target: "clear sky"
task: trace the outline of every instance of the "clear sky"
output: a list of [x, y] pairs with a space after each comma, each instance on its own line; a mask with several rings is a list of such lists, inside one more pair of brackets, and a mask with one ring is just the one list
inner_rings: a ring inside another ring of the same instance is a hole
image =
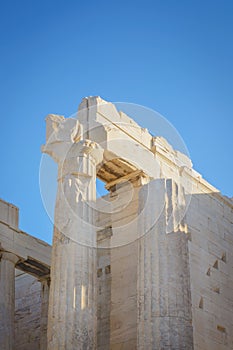
[[[195, 168], [211, 183], [226, 195], [233, 197], [233, 164], [232, 160], [233, 134], [233, 0], [207, 0], [101, 1], [49, 1], [15, 1], [1, 1], [0, 9], [1, 77], [1, 167], [0, 196], [5, 200], [11, 202], [20, 208], [20, 229], [51, 243], [52, 225], [43, 207], [40, 195], [39, 183], [40, 147], [45, 141], [45, 117], [49, 112], [69, 116], [75, 112], [83, 96], [98, 95], [109, 101], [128, 102], [146, 106], [159, 112], [171, 122], [182, 136], [189, 150]], [[143, 120], [142, 115], [141, 125], [145, 127]]]

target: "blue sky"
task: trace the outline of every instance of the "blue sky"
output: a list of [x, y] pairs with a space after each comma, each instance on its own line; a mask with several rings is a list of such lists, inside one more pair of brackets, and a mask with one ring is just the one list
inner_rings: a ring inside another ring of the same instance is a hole
[[[5, 200], [13, 203], [20, 208], [20, 227], [27, 232], [50, 242], [52, 234], [52, 225], [43, 207], [40, 195], [39, 183], [40, 147], [45, 141], [45, 117], [49, 112], [69, 116], [75, 112], [82, 98], [89, 95], [98, 95], [110, 101], [135, 103], [156, 110], [169, 120], [182, 136], [189, 150], [195, 168], [211, 183], [218, 188], [226, 195], [233, 196], [233, 167], [232, 160], [233, 138], [233, 1], [202, 0], [120, 1], [18, 1], [1, 2], [0, 10], [1, 76], [1, 167], [0, 196]], [[141, 126], [145, 126], [142, 115]]]

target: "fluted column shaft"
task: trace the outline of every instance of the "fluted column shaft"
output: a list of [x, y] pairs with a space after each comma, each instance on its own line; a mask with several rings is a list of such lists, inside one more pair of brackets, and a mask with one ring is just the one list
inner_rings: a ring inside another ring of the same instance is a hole
[[14, 315], [15, 311], [15, 265], [18, 261], [18, 257], [12, 253], [6, 252], [0, 252], [0, 306], [0, 345], [1, 349], [8, 350], [14, 350], [14, 323], [15, 319]]
[[60, 349], [65, 350], [80, 349], [91, 350], [96, 349], [97, 343], [97, 312], [96, 289], [96, 233], [93, 227], [93, 207], [96, 196], [96, 158], [91, 151], [92, 148], [87, 145], [74, 144], [65, 159], [59, 172], [57, 196], [55, 214], [55, 221], [53, 245], [51, 273], [51, 282], [49, 306], [48, 327], [48, 349], [53, 350]]

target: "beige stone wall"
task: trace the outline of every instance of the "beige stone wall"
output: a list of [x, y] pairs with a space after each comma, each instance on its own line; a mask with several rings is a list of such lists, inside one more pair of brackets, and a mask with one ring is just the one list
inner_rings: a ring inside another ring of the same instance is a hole
[[137, 243], [132, 243], [126, 246], [113, 249], [111, 256], [112, 275], [111, 308], [111, 349], [116, 350], [120, 349], [124, 350], [136, 348], [137, 340], [137, 252]]
[[[112, 235], [110, 239], [108, 230], [100, 232], [102, 239], [99, 244], [106, 249], [100, 249], [98, 255], [99, 290], [98, 307], [101, 312], [98, 316], [99, 330], [98, 336], [100, 349], [108, 349], [111, 343], [111, 349], [139, 349], [150, 348], [150, 342], [144, 346], [137, 345], [138, 290], [138, 267], [140, 263], [140, 245], [148, 254], [149, 259], [144, 257], [145, 268], [144, 273], [148, 275], [144, 297], [146, 301], [143, 309], [145, 320], [151, 312], [153, 328], [149, 329], [148, 324], [144, 323], [146, 339], [159, 340], [164, 349], [226, 350], [232, 348], [233, 344], [231, 329], [233, 325], [233, 275], [232, 271], [233, 261], [233, 214], [230, 200], [221, 196], [212, 186], [206, 187], [206, 182], [193, 179], [192, 184], [193, 196], [186, 195], [187, 204], [191, 200], [186, 214], [180, 225], [176, 227], [177, 213], [174, 209], [172, 221], [173, 231], [166, 232], [164, 222], [159, 234], [155, 232], [143, 238], [130, 244], [109, 249], [107, 247], [121, 242], [124, 233], [131, 240], [133, 235], [137, 234], [132, 224], [131, 231], [124, 228], [124, 224], [136, 217], [140, 213], [139, 202], [142, 206], [142, 198], [138, 199], [138, 189], [135, 190], [134, 195], [128, 206], [115, 214], [98, 213], [97, 222], [106, 227], [112, 226]], [[126, 198], [130, 197], [130, 190], [123, 186], [114, 194], [105, 197], [107, 207], [112, 206], [110, 212], [124, 203]], [[167, 189], [168, 201], [165, 207], [164, 219], [173, 210], [169, 206], [177, 207], [180, 188], [173, 181], [172, 190]], [[141, 227], [150, 225], [152, 211], [144, 220]], [[105, 275], [105, 267], [111, 265], [111, 275]], [[153, 197], [162, 200], [158, 192]], [[114, 196], [118, 197], [118, 202], [114, 204]], [[179, 324], [183, 317], [186, 321]], [[148, 295], [153, 295], [151, 300]], [[148, 207], [153, 208], [153, 204]]]
[[[124, 350], [136, 348], [137, 340], [137, 267], [138, 253], [137, 228], [137, 220], [133, 223], [138, 214], [138, 195], [139, 187], [127, 186], [121, 186], [112, 194], [104, 197], [104, 201], [99, 200], [97, 220], [97, 225], [106, 227], [105, 233], [103, 229], [99, 231], [100, 237], [98, 253], [98, 267], [97, 276], [99, 288], [98, 303], [99, 316], [98, 319], [98, 349], [111, 349], [115, 350], [120, 349]], [[105, 212], [106, 206], [108, 207], [108, 213]]]
[[192, 305], [195, 350], [228, 350], [233, 348], [233, 335], [232, 331], [233, 327], [233, 207], [224, 202], [224, 198], [217, 197], [214, 193], [205, 193], [197, 185], [196, 192], [200, 192], [193, 195], [187, 217], [188, 226], [192, 239], [189, 245]]
[[[99, 349], [170, 349], [185, 350], [193, 348], [192, 343], [191, 304], [188, 247], [188, 237], [185, 225], [176, 227], [177, 209], [179, 201], [183, 199], [174, 181], [155, 180], [153, 185], [145, 186], [144, 190], [130, 185], [122, 185], [113, 193], [105, 198], [105, 203], [99, 199], [99, 209], [96, 223], [107, 228], [99, 232], [101, 239], [99, 243], [98, 262], [98, 268], [97, 273], [99, 284], [98, 308], [101, 312], [98, 319], [98, 329]], [[160, 219], [156, 226], [151, 230], [154, 225], [154, 217], [159, 214]], [[109, 262], [111, 270], [110, 276], [105, 272]], [[166, 233], [166, 223], [170, 220], [170, 231]], [[103, 209], [107, 207], [111, 214], [103, 213]], [[108, 232], [111, 225], [112, 237]]]
[[18, 226], [18, 216], [19, 216], [18, 212], [19, 212], [18, 208], [12, 204], [4, 201], [5, 200], [0, 199], [0, 221], [4, 223], [7, 223], [10, 227], [17, 228]]
[[110, 249], [101, 249], [98, 251], [97, 262], [97, 320], [98, 318], [97, 325], [97, 349], [107, 350], [109, 349], [110, 337], [110, 323], [111, 301], [111, 270]]
[[41, 283], [37, 279], [30, 275], [22, 272], [16, 269], [15, 296], [15, 345], [17, 350], [40, 350], [40, 323], [41, 301]]

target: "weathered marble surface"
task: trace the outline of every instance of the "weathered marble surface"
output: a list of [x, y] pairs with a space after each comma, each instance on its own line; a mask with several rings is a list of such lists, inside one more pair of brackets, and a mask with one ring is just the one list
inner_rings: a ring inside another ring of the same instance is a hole
[[51, 255], [51, 246], [44, 242], [21, 231], [18, 227], [18, 208], [13, 205], [0, 199], [0, 299], [0, 339], [1, 349], [21, 350], [40, 349], [47, 349], [43, 346], [46, 339], [47, 325], [47, 319], [46, 310], [48, 306], [48, 295], [43, 298], [44, 303], [41, 304], [42, 291], [41, 284], [38, 280], [49, 278], [49, 271]]
[[[71, 307], [65, 309], [70, 303], [73, 285], [69, 286], [66, 277], [70, 275], [73, 282], [78, 275], [82, 279], [81, 271], [91, 277], [91, 287], [95, 289], [91, 306], [93, 313], [97, 319], [97, 326], [92, 322], [92, 328], [97, 344], [87, 337], [86, 349], [90, 346], [100, 349], [223, 349], [230, 349], [232, 345], [230, 329], [232, 322], [231, 312], [232, 278], [231, 253], [232, 247], [227, 248], [226, 244], [232, 244], [232, 201], [223, 196], [194, 170], [188, 157], [175, 150], [161, 137], [153, 137], [123, 113], [117, 111], [113, 105], [96, 97], [84, 98], [78, 111], [78, 125], [73, 121], [71, 133], [66, 132], [64, 139], [70, 144], [65, 143], [67, 156], [71, 144], [76, 144], [71, 153], [78, 158], [74, 161], [61, 162], [65, 167], [65, 174], [69, 176], [61, 181], [70, 185], [63, 185], [64, 194], [75, 209], [73, 212], [82, 212], [84, 207], [77, 198], [84, 198], [81, 189], [85, 181], [81, 179], [79, 172], [71, 167], [80, 164], [79, 145], [81, 140], [89, 139], [99, 144], [103, 150], [103, 159], [96, 167], [96, 175], [106, 182], [111, 193], [103, 199], [98, 199], [95, 215], [97, 250], [95, 257], [91, 254], [92, 271], [87, 263], [88, 248], [79, 249], [74, 241], [80, 240], [83, 231], [87, 240], [93, 236], [87, 228], [89, 223], [93, 224], [93, 212], [86, 215], [86, 224], [76, 233], [69, 211], [64, 210], [60, 181], [58, 185], [58, 195], [55, 222], [66, 234], [61, 238], [55, 228], [54, 253], [54, 265], [56, 269], [57, 293], [50, 299], [63, 301], [54, 314], [66, 315], [66, 321], [70, 318]], [[79, 348], [83, 346], [82, 336], [88, 315], [81, 321], [76, 319], [76, 327], [72, 321], [67, 322], [67, 330], [80, 328], [77, 337], [81, 341]], [[68, 255], [76, 260], [80, 259], [81, 265], [77, 268], [74, 260], [71, 267], [66, 259]], [[214, 316], [209, 308], [216, 301], [218, 308], [218, 316]], [[67, 339], [71, 347], [77, 344], [72, 335], [68, 332]], [[202, 264], [208, 265], [207, 278], [203, 276]], [[59, 152], [61, 152], [60, 131], [54, 140], [59, 143]], [[82, 306], [83, 289], [79, 287], [78, 295]], [[51, 322], [56, 327], [60, 325], [57, 315]], [[65, 119], [57, 116], [58, 125], [61, 120], [64, 127]], [[200, 328], [201, 320], [205, 318], [205, 327]], [[52, 123], [47, 121], [50, 137]], [[50, 340], [52, 334], [55, 328], [49, 328]], [[63, 169], [59, 172], [58, 179], [62, 178]], [[208, 264], [208, 255], [213, 256]], [[92, 176], [93, 181], [95, 177], [93, 169]], [[56, 115], [51, 119], [56, 121]], [[222, 305], [225, 311], [220, 310]], [[89, 188], [94, 188], [94, 183]]]
[[0, 343], [2, 348], [6, 350], [10, 350], [14, 349], [15, 345], [14, 319], [15, 305], [15, 265], [18, 260], [17, 256], [9, 252], [0, 252], [0, 297], [1, 295], [0, 304]]
[[[94, 208], [96, 197], [96, 169], [103, 156], [103, 151], [97, 144], [88, 140], [81, 140], [82, 136], [79, 132], [79, 121], [66, 121], [57, 116], [57, 124], [53, 128], [53, 133], [48, 135], [46, 144], [43, 148], [44, 152], [50, 155], [58, 164], [58, 185], [55, 212], [55, 221], [53, 243], [51, 274], [51, 283], [48, 320], [48, 349], [97, 349], [97, 309], [96, 254], [97, 238], [93, 218]], [[54, 124], [56, 116], [50, 116], [47, 120], [47, 128], [50, 128], [51, 120]]]
[[[228, 350], [233, 348], [233, 206], [232, 200], [222, 195], [193, 169], [190, 158], [173, 149], [163, 137], [154, 137], [123, 113], [116, 110], [115, 106], [97, 97], [84, 98], [79, 107], [78, 119], [66, 119], [61, 116], [51, 115], [47, 116], [46, 145], [41, 149], [58, 163], [58, 186], [55, 219], [51, 275], [51, 288], [49, 293], [49, 272], [51, 247], [19, 230], [17, 207], [0, 200], [0, 243], [2, 258], [0, 262], [0, 287], [1, 303], [0, 338], [5, 349], [14, 349], [14, 330], [19, 349], [25, 350], [48, 349], [71, 349], [128, 350], [141, 349]], [[105, 182], [110, 194], [96, 200], [96, 175]], [[14, 324], [14, 277], [15, 265], [37, 277], [21, 274], [16, 279], [16, 318]], [[48, 315], [48, 340], [46, 335]], [[48, 294], [50, 298], [48, 314]]]

